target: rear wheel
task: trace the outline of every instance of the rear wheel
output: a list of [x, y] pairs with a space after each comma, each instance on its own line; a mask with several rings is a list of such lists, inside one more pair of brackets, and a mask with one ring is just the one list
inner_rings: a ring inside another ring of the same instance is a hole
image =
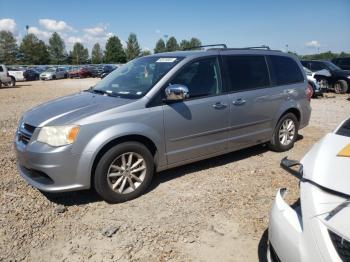
[[272, 138], [269, 144], [269, 147], [274, 151], [281, 152], [286, 151], [292, 148], [297, 138], [298, 134], [299, 123], [296, 117], [293, 113], [287, 113], [281, 117], [274, 131], [273, 137]]
[[339, 94], [343, 94], [347, 93], [348, 89], [348, 83], [344, 80], [339, 80], [334, 83], [334, 89], [335, 93]]
[[115, 146], [107, 151], [100, 159], [96, 167], [94, 178], [94, 187], [98, 194], [105, 200], [110, 203], [117, 203], [127, 201], [135, 198], [143, 194], [149, 185], [153, 177], [154, 169], [153, 157], [149, 150], [142, 144], [137, 142], [126, 142]]
[[9, 84], [10, 87], [15, 87], [16, 85], [16, 79], [13, 77], [11, 77], [11, 80]]

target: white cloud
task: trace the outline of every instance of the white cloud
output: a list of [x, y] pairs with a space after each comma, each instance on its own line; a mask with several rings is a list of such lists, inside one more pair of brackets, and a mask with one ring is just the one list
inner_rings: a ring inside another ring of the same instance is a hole
[[29, 27], [28, 32], [29, 33], [35, 34], [37, 37], [43, 40], [46, 40], [50, 38], [51, 34], [50, 32], [45, 31], [38, 29], [40, 28], [34, 27]]
[[68, 44], [75, 44], [77, 42], [82, 43], [84, 42], [82, 38], [74, 36], [71, 36], [66, 39], [66, 40]]
[[67, 23], [63, 21], [59, 21], [51, 19], [39, 19], [39, 24], [45, 28], [46, 30], [53, 31], [73, 31], [73, 28], [67, 24]]
[[108, 29], [104, 26], [97, 26], [95, 27], [89, 28], [85, 28], [84, 31], [85, 32], [89, 35], [95, 37], [99, 37], [106, 36], [107, 34], [106, 29]]
[[156, 34], [160, 34], [162, 32], [158, 29], [156, 29], [155, 32]]
[[310, 41], [306, 43], [305, 44], [306, 47], [315, 48], [317, 48], [321, 46], [321, 45], [317, 40], [314, 40]]
[[9, 32], [15, 33], [16, 29], [16, 23], [14, 19], [6, 18], [2, 19], [0, 19], [0, 30], [11, 31]]

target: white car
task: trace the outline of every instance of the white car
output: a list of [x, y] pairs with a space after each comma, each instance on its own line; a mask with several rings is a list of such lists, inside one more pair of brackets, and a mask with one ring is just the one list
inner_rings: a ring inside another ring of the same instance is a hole
[[312, 71], [305, 67], [303, 67], [304, 70], [306, 74], [308, 81], [308, 83], [312, 86], [313, 92], [312, 98], [313, 97], [323, 96], [323, 90], [322, 90], [320, 85], [314, 77], [314, 73]]
[[50, 68], [40, 74], [40, 79], [43, 80], [48, 80], [61, 79], [66, 78], [68, 77], [68, 73], [64, 68], [60, 68], [61, 67], [57, 68]]
[[269, 239], [267, 256], [269, 261], [350, 261], [350, 118], [345, 121], [332, 133], [328, 134], [316, 144], [312, 148], [304, 157], [300, 163], [286, 158], [282, 160], [281, 166], [292, 174], [300, 179], [300, 200], [292, 206], [288, 205], [284, 199], [286, 189], [279, 189], [270, 214], [269, 227]]

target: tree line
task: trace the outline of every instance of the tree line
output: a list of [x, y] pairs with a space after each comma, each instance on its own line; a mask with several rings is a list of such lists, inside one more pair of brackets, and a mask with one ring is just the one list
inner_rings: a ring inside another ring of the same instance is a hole
[[[64, 40], [57, 32], [52, 33], [47, 44], [41, 40], [34, 34], [30, 33], [25, 36], [18, 45], [14, 35], [9, 31], [0, 31], [0, 64], [30, 64], [34, 65], [47, 64], [84, 64], [91, 63], [95, 64], [106, 63], [124, 63], [137, 57], [151, 54], [150, 50], [142, 50], [138, 42], [136, 34], [131, 32], [126, 43], [126, 48], [124, 48], [120, 40], [117, 36], [112, 36], [107, 40], [104, 51], [99, 43], [95, 43], [91, 51], [91, 57], [88, 50], [82, 43], [78, 42], [74, 43], [72, 51], [67, 52]], [[201, 45], [201, 41], [195, 37], [188, 40], [182, 40], [179, 45], [176, 38], [172, 36], [166, 42], [162, 39], [158, 40], [154, 49], [154, 53], [189, 49]]]

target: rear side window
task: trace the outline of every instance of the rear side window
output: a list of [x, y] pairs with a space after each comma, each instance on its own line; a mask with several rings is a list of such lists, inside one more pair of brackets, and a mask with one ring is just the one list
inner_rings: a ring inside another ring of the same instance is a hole
[[282, 85], [296, 83], [305, 81], [304, 80], [304, 78], [299, 66], [298, 65], [293, 59], [288, 57], [282, 56], [269, 56], [269, 65], [271, 76], [272, 81], [274, 85]]
[[229, 91], [239, 91], [252, 89], [263, 88], [269, 86], [270, 84], [267, 66], [264, 56], [253, 56], [223, 56], [223, 61], [228, 75], [229, 85], [230, 86]]

